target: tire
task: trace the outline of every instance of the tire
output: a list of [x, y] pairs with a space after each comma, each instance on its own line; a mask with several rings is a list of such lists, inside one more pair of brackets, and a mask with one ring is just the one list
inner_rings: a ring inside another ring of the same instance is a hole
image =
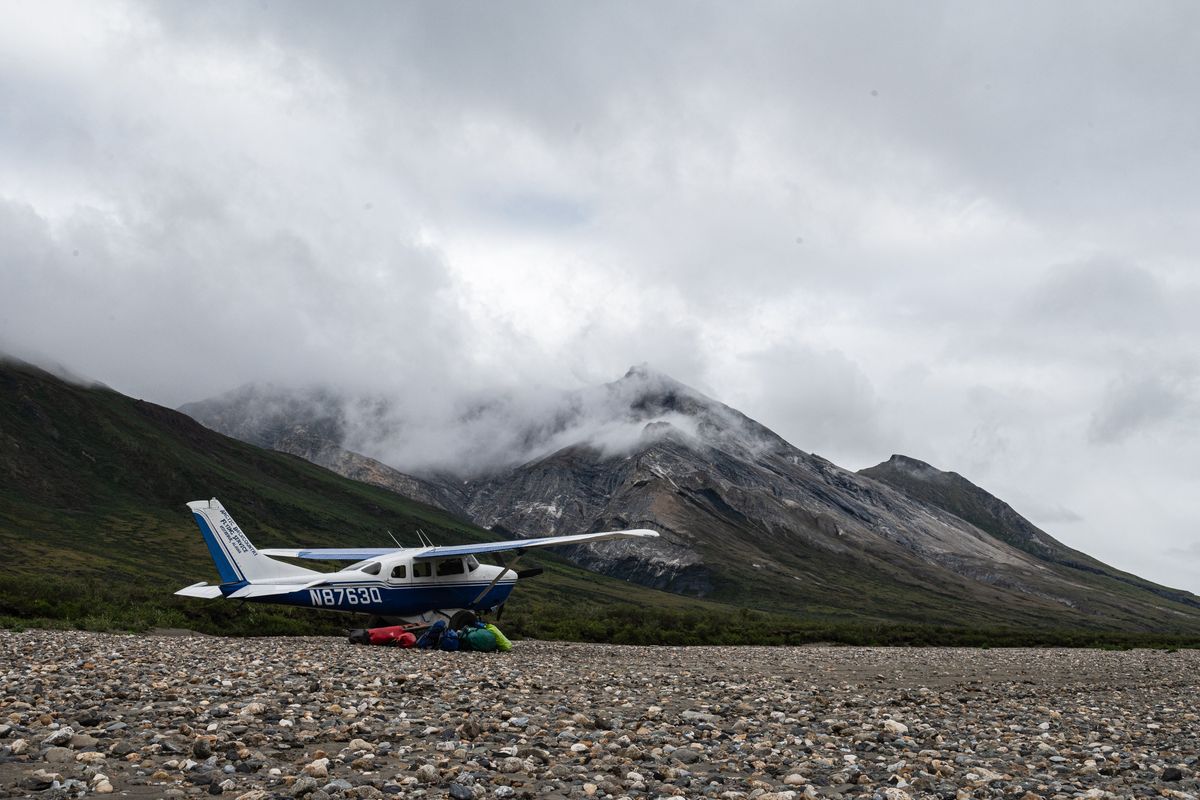
[[463, 628], [473, 626], [479, 617], [472, 611], [464, 609], [459, 611], [452, 616], [448, 624], [449, 628], [455, 630], [459, 630]]

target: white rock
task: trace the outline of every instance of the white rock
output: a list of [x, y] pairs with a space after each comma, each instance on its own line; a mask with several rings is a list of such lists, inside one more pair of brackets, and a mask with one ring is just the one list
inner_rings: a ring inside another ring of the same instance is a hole
[[66, 745], [74, 734], [74, 729], [69, 726], [64, 726], [45, 737], [42, 741], [42, 746], [53, 746]]

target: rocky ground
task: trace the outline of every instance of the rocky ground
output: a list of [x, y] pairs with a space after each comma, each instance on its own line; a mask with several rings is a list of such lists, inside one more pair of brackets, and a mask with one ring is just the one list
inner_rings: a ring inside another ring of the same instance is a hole
[[1200, 724], [1196, 711], [1200, 652], [839, 648], [675, 648], [520, 642], [507, 654], [463, 654], [357, 647], [336, 639], [255, 640], [32, 631], [0, 634], [0, 796], [71, 797], [104, 793], [137, 798], [215, 795], [252, 800], [274, 797], [602, 798], [709, 797], [719, 798], [906, 797], [1198, 797], [1197, 759]]

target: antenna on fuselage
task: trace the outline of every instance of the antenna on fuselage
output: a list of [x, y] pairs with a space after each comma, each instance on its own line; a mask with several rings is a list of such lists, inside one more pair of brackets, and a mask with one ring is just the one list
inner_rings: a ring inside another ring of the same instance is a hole
[[424, 547], [432, 547], [434, 546], [431, 539], [428, 536], [422, 529], [417, 529], [417, 532], [420, 544]]
[[398, 541], [394, 535], [389, 529], [385, 529], [391, 539], [396, 544], [397, 548], [403, 549], [403, 547]]

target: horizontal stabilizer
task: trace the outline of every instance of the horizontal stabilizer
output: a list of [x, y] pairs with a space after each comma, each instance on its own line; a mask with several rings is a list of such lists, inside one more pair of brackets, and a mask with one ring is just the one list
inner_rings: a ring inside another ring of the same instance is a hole
[[283, 548], [261, 549], [259, 553], [267, 556], [318, 560], [357, 561], [385, 555], [395, 552], [399, 549], [395, 547], [385, 548], [332, 548], [328, 549], [314, 548]]
[[252, 584], [245, 586], [229, 594], [229, 599], [243, 599], [276, 595], [286, 594], [304, 589], [306, 584], [296, 584], [256, 585]]
[[211, 586], [204, 582], [200, 582], [179, 590], [174, 593], [175, 595], [208, 599], [213, 599], [221, 597], [221, 592], [219, 586]]
[[623, 538], [655, 538], [660, 535], [653, 530], [638, 529], [634, 530], [615, 531], [502, 541], [497, 542], [434, 547], [413, 557], [420, 560], [489, 553], [544, 547], [551, 547], [595, 542]]

